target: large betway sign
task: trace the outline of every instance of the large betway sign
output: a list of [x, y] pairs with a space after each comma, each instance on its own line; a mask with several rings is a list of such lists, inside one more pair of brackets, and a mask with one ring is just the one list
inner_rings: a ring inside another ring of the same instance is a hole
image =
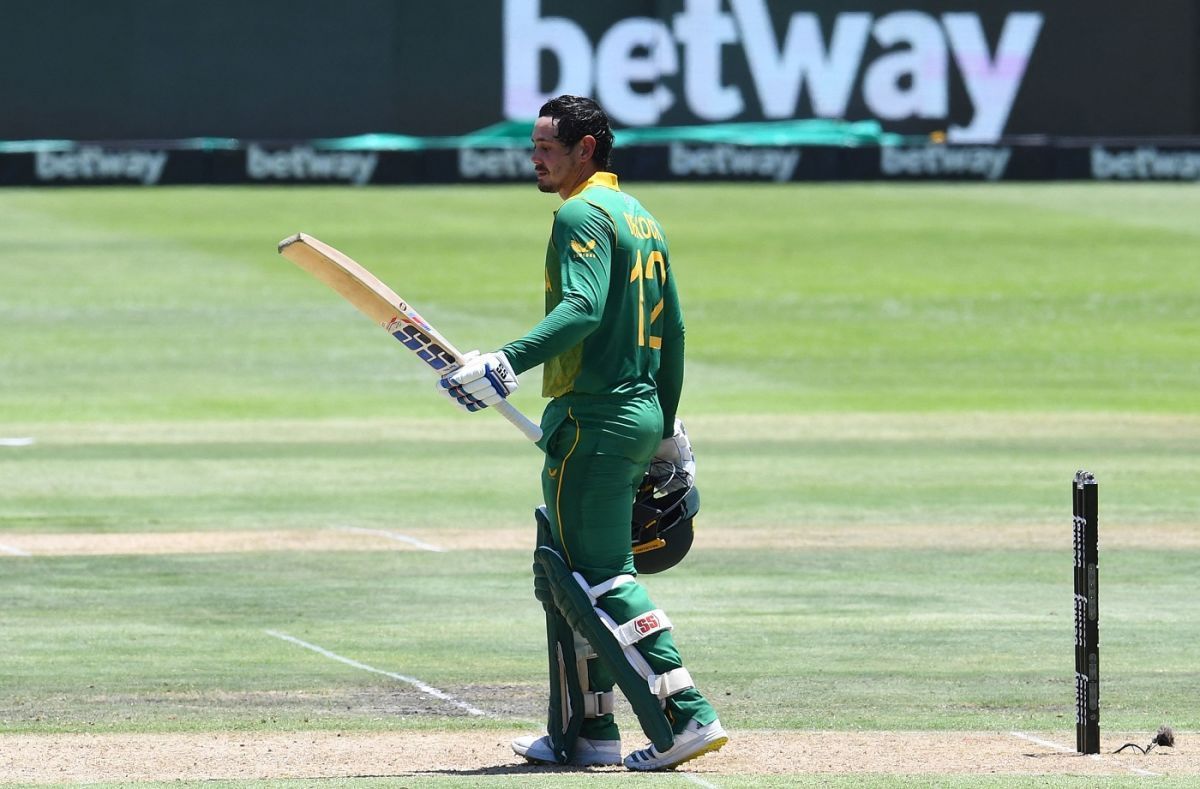
[[[543, 14], [541, 0], [503, 0], [504, 114], [511, 119], [529, 119], [548, 97], [564, 93], [594, 96], [621, 125], [653, 125], [682, 103], [696, 123], [746, 120], [751, 100], [764, 120], [801, 117], [848, 118], [851, 106], [864, 106], [870, 115], [884, 122], [916, 119], [943, 123], [950, 142], [991, 143], [1002, 135], [1044, 22], [1041, 13], [1025, 11], [1008, 13], [998, 31], [985, 30], [980, 16], [966, 0], [961, 11], [936, 14], [901, 7], [878, 15], [857, 11], [820, 14], [808, 11], [793, 12], [782, 27], [771, 17], [768, 0], [684, 0], [680, 11], [668, 17], [630, 17], [616, 20], [594, 40], [573, 18]], [[956, 77], [967, 95], [971, 112], [961, 119], [951, 117], [952, 79]], [[737, 83], [724, 72], [730, 58], [741, 56], [750, 79]], [[547, 68], [548, 54], [557, 63]]]

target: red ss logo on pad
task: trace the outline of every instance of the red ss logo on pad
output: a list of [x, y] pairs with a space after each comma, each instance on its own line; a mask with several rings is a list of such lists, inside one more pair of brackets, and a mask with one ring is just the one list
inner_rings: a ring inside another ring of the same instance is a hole
[[635, 621], [634, 626], [639, 633], [645, 634], [659, 627], [660, 623], [655, 614], [649, 614]]

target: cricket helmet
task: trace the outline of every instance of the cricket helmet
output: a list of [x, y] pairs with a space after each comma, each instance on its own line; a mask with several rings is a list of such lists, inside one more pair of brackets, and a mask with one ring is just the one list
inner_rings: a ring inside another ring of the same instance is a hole
[[638, 573], [649, 574], [661, 572], [678, 564], [690, 550], [694, 536], [693, 520], [699, 509], [700, 496], [691, 476], [668, 461], [655, 460], [650, 466], [636, 492], [632, 515], [632, 542], [635, 567]]

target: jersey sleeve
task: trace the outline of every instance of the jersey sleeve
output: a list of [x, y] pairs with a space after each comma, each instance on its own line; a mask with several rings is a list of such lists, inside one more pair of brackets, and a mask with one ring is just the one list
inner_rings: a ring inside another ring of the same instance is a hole
[[656, 379], [658, 397], [664, 420], [663, 438], [671, 437], [674, 430], [674, 423], [681, 394], [684, 374], [684, 349], [685, 327], [674, 275], [669, 268], [663, 292], [664, 306], [664, 322], [659, 369]]
[[603, 211], [581, 199], [566, 201], [556, 215], [552, 230], [551, 242], [556, 253], [554, 265], [559, 267], [562, 295], [562, 300], [524, 336], [505, 345], [502, 349], [516, 373], [524, 372], [579, 345], [600, 324], [608, 294], [613, 250], [615, 244], [614, 231], [611, 221]]

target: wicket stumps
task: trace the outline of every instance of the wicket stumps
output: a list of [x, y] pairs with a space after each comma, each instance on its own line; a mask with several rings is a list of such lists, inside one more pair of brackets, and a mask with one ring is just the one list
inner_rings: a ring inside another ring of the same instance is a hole
[[1075, 662], [1076, 692], [1076, 735], [1077, 751], [1084, 754], [1099, 754], [1099, 650], [1098, 627], [1098, 520], [1097, 516], [1098, 486], [1092, 473], [1080, 469], [1076, 474], [1072, 485], [1073, 503]]

